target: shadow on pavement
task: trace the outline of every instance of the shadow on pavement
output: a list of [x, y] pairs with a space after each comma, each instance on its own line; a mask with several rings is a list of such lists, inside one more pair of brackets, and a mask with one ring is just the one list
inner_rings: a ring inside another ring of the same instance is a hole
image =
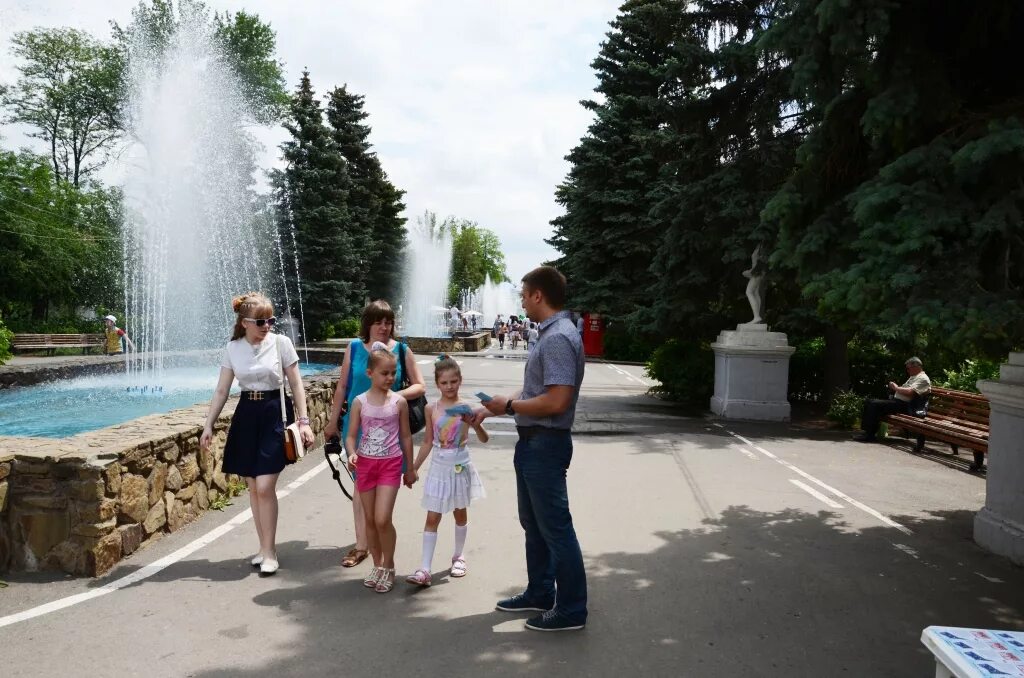
[[[901, 543], [902, 534], [885, 527], [853, 530], [828, 511], [815, 514], [794, 510], [760, 512], [733, 505], [698, 529], [656, 533], [662, 544], [652, 552], [587, 554], [592, 615], [586, 631], [564, 634], [539, 634], [520, 630], [523, 616], [470, 608], [468, 598], [487, 596], [470, 577], [450, 585], [468, 587], [466, 604], [433, 588], [416, 592], [401, 582], [385, 596], [365, 590], [357, 579], [340, 580], [332, 559], [317, 552], [303, 553], [303, 542], [281, 544], [290, 566], [278, 574], [288, 585], [256, 595], [255, 604], [278, 608], [301, 629], [296, 639], [283, 644], [277, 660], [257, 669], [223, 668], [197, 676], [315, 675], [461, 676], [465, 675], [882, 676], [929, 675], [933, 662], [918, 640], [923, 627], [933, 624], [1009, 628], [1024, 625], [1024, 571], [970, 544], [971, 511], [938, 512], [925, 517], [896, 517], [915, 532], [915, 549]], [[222, 629], [225, 656], [231, 655], [230, 635], [258, 630]], [[517, 587], [489, 592], [493, 599], [517, 591]]]

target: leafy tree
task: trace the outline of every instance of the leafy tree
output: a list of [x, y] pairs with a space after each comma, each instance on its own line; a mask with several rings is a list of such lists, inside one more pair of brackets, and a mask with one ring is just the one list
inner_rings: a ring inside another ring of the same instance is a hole
[[347, 206], [352, 221], [354, 237], [360, 239], [357, 245], [370, 262], [365, 272], [368, 276], [364, 283], [371, 298], [392, 298], [399, 293], [401, 282], [401, 258], [405, 243], [405, 219], [400, 215], [406, 206], [402, 203], [403, 192], [390, 182], [369, 142], [370, 127], [364, 123], [367, 114], [363, 109], [365, 97], [348, 92], [346, 85], [332, 90], [327, 97], [326, 118], [331, 127], [333, 140], [344, 158], [351, 183], [348, 195]]
[[565, 208], [565, 214], [551, 221], [555, 234], [546, 241], [563, 254], [556, 263], [571, 281], [571, 306], [624, 319], [649, 302], [656, 280], [649, 267], [662, 238], [659, 224], [649, 214], [648, 192], [660, 173], [662, 162], [644, 140], [664, 122], [657, 100], [665, 82], [665, 70], [671, 58], [681, 2], [665, 0], [628, 0], [622, 7], [593, 65], [600, 83], [596, 89], [604, 101], [583, 101], [582, 105], [596, 116], [586, 135], [567, 157], [572, 166], [566, 179], [556, 192], [556, 201]]
[[211, 14], [206, 4], [200, 0], [178, 0], [177, 5], [171, 0], [142, 0], [132, 11], [132, 21], [123, 27], [112, 21], [113, 37], [126, 63], [133, 49], [143, 49], [151, 53], [161, 54], [181, 25], [201, 26], [214, 37], [241, 83], [250, 109], [256, 121], [265, 124], [278, 121], [287, 111], [289, 99], [283, 74], [283, 64], [275, 58], [276, 35], [269, 25], [261, 21], [257, 15], [242, 11]]
[[449, 303], [456, 304], [464, 293], [479, 289], [489, 279], [494, 282], [508, 281], [503, 251], [499, 238], [494, 232], [480, 226], [474, 222], [450, 217], [440, 226], [452, 237], [452, 257], [451, 276], [449, 286]]
[[120, 53], [79, 30], [62, 28], [17, 32], [12, 39], [12, 53], [22, 61], [16, 66], [19, 76], [14, 85], [3, 89], [0, 101], [8, 111], [7, 122], [27, 124], [34, 129], [29, 135], [42, 140], [48, 145], [52, 171], [57, 178], [78, 186], [81, 180], [99, 166], [118, 137], [116, 118], [122, 62]]
[[[1001, 65], [1016, 61], [1016, 27], [1024, 23], [1024, 6], [1007, 0], [965, 6], [957, 3], [867, 1], [849, 4], [811, 0], [789, 0], [784, 19], [774, 24], [766, 41], [793, 64], [795, 91], [815, 124], [800, 148], [797, 171], [766, 207], [764, 224], [780, 232], [774, 262], [792, 271], [806, 301], [825, 321], [849, 334], [866, 331], [899, 344], [1001, 355], [1024, 337], [1021, 291], [1024, 257], [1021, 213], [1024, 203], [1020, 169], [1024, 154], [1024, 76], [1014, 71], [1007, 75]], [[845, 361], [844, 352], [835, 352], [833, 362]]]
[[22, 324], [27, 320], [44, 321], [52, 307], [68, 310], [84, 305], [112, 305], [121, 295], [120, 244], [118, 227], [120, 198], [118, 194], [95, 187], [84, 190], [62, 180], [55, 180], [47, 158], [26, 153], [0, 152], [0, 313], [12, 323]]
[[319, 336], [329, 324], [357, 315], [366, 297], [363, 274], [368, 268], [370, 257], [359, 246], [362, 233], [354, 224], [346, 206], [351, 183], [346, 167], [346, 162], [323, 119], [323, 112], [311, 84], [308, 71], [304, 71], [291, 103], [289, 119], [283, 124], [292, 137], [281, 145], [285, 168], [274, 172], [272, 179], [276, 190], [281, 237], [289, 251], [288, 259], [297, 258], [302, 280], [289, 280], [289, 287], [300, 291], [307, 328]]

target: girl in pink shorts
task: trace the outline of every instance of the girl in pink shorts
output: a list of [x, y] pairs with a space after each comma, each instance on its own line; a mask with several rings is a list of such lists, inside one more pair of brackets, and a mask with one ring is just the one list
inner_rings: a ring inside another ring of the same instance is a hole
[[[354, 399], [345, 449], [357, 451], [349, 457], [349, 464], [358, 471], [356, 485], [365, 514], [368, 547], [374, 566], [362, 583], [380, 593], [386, 593], [393, 588], [395, 577], [396, 532], [392, 519], [398, 491], [403, 481], [403, 457], [405, 461], [404, 485], [411, 488], [418, 478], [412, 463], [412, 443], [407, 400], [390, 390], [396, 378], [396, 356], [382, 343], [375, 342], [370, 351], [367, 374], [371, 381], [370, 389]], [[356, 432], [361, 430], [363, 435], [356, 447]]]

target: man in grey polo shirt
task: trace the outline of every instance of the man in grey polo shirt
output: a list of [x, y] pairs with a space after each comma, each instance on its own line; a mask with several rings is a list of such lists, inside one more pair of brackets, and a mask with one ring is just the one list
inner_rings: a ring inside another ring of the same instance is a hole
[[582, 343], [568, 312], [563, 310], [566, 296], [566, 279], [557, 269], [545, 266], [533, 270], [522, 278], [522, 306], [531, 320], [539, 323], [539, 338], [526, 363], [523, 389], [510, 397], [494, 396], [476, 415], [478, 423], [488, 416], [504, 414], [515, 416], [519, 436], [514, 455], [520, 523], [524, 529], [528, 584], [525, 592], [497, 602], [497, 609], [510, 612], [538, 611], [543, 613], [527, 620], [526, 628], [539, 631], [561, 631], [583, 629], [587, 618], [587, 587], [582, 555], [569, 510], [566, 476], [573, 452], [571, 433], [585, 362]]

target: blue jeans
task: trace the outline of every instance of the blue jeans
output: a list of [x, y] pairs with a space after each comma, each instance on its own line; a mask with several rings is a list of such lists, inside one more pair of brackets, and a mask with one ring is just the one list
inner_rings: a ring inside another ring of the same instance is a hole
[[553, 430], [521, 437], [515, 446], [514, 465], [517, 482], [519, 518], [525, 533], [525, 547], [528, 578], [527, 597], [542, 604], [554, 599], [556, 609], [573, 623], [584, 623], [587, 617], [587, 586], [582, 555], [569, 510], [566, 476], [573, 450], [570, 432]]

